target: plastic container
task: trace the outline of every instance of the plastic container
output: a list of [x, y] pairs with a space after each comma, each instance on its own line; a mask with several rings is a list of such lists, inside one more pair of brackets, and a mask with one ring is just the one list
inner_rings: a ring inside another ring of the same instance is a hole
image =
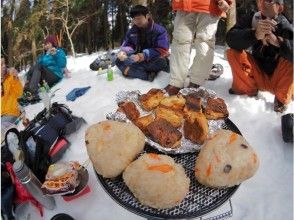
[[107, 81], [112, 81], [114, 79], [113, 75], [113, 71], [111, 67], [111, 65], [108, 66], [107, 75]]
[[47, 111], [49, 111], [51, 104], [51, 102], [48, 92], [47, 92], [45, 87], [40, 87], [39, 94], [40, 97], [44, 106], [45, 109], [46, 107]]
[[15, 220], [29, 220], [27, 219], [34, 220], [40, 220], [42, 219], [38, 210], [31, 202], [24, 202], [26, 203], [22, 203], [16, 206], [15, 213]]

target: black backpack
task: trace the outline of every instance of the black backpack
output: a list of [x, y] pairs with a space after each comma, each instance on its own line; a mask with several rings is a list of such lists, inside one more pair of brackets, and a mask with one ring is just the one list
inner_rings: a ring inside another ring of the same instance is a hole
[[[48, 112], [47, 109], [42, 110], [33, 120], [31, 120], [27, 127], [22, 131], [18, 132], [17, 128], [11, 129], [6, 133], [11, 132], [16, 133], [19, 139], [19, 146], [22, 151], [24, 155], [24, 161], [26, 164], [33, 172], [41, 182], [44, 182], [47, 171], [49, 166], [60, 159], [65, 151], [69, 147], [69, 143], [64, 136], [72, 133], [79, 129], [83, 123], [85, 123], [84, 119], [72, 115], [72, 112], [67, 106], [54, 102]], [[59, 153], [54, 153], [55, 157], [51, 157], [50, 153], [58, 144], [60, 140], [65, 140], [62, 147], [58, 146]], [[5, 137], [6, 144], [8, 147], [7, 139]]]

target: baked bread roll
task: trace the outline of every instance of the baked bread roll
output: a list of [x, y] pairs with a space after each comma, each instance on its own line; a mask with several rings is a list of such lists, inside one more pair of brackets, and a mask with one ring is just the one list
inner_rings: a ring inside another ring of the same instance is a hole
[[206, 118], [204, 114], [200, 112], [190, 112], [186, 119], [184, 123], [184, 127], [183, 129], [184, 133], [184, 137], [189, 140], [190, 140], [194, 143], [201, 144], [205, 143], [204, 142], [207, 138], [209, 130], [208, 123]]
[[125, 114], [129, 120], [133, 121], [137, 120], [140, 116], [139, 110], [137, 109], [136, 105], [132, 102], [123, 102], [118, 105], [119, 107], [117, 111], [121, 112]]
[[181, 95], [174, 95], [172, 96], [166, 97], [160, 101], [160, 105], [162, 105], [166, 107], [170, 108], [174, 110], [182, 110], [184, 107], [186, 101], [184, 97]]
[[102, 175], [103, 177], [110, 178], [120, 175], [123, 171], [136, 157], [143, 149], [145, 144], [145, 137], [141, 130], [133, 124], [115, 121], [103, 121], [96, 124], [90, 126], [86, 131], [85, 135], [85, 139], [87, 150], [89, 157], [92, 162], [94, 167], [98, 174]]
[[177, 111], [167, 107], [159, 105], [156, 109], [155, 111], [156, 119], [160, 119], [161, 118], [166, 120], [172, 124], [172, 126], [176, 128], [181, 127], [182, 123], [183, 117], [181, 113]]
[[185, 117], [186, 118], [191, 114], [193, 114], [193, 112], [202, 112], [202, 101], [200, 97], [197, 94], [193, 93], [188, 95], [184, 98], [186, 98], [186, 102], [185, 106], [183, 110]]
[[153, 140], [161, 145], [161, 146], [169, 148], [176, 148], [180, 146], [180, 142], [182, 135], [180, 131], [173, 127], [171, 123], [164, 119], [159, 119], [150, 123], [147, 127], [148, 132], [149, 132], [152, 139]]
[[181, 203], [181, 202], [185, 197], [189, 190], [190, 179], [186, 175], [184, 169], [181, 165], [176, 163], [171, 157], [165, 155], [150, 153], [152, 154], [145, 154], [141, 156], [127, 167], [123, 174], [124, 181], [136, 198], [143, 204], [151, 207], [160, 209], [167, 208], [171, 208]]
[[135, 121], [135, 125], [139, 127], [142, 132], [146, 135], [149, 135], [149, 133], [147, 129], [147, 127], [153, 120], [154, 122], [154, 118], [152, 114], [150, 114], [139, 118]]
[[202, 148], [196, 161], [195, 170], [195, 177], [201, 184], [212, 187], [228, 187], [240, 184], [240, 183], [253, 176], [257, 170], [259, 166], [259, 160], [257, 155], [253, 149], [245, 139], [241, 136], [231, 131], [221, 129], [214, 133], [211, 139], [207, 141], [205, 145]]
[[229, 115], [226, 104], [225, 103], [223, 99], [219, 98], [208, 98], [207, 103], [205, 110], [205, 115], [207, 119], [211, 120], [215, 120], [227, 118]]
[[159, 104], [160, 102], [164, 97], [164, 92], [160, 89], [155, 89], [153, 88], [146, 93], [148, 94], [144, 94], [139, 97], [139, 101], [143, 109], [147, 111], [151, 111], [151, 110], [156, 108]]

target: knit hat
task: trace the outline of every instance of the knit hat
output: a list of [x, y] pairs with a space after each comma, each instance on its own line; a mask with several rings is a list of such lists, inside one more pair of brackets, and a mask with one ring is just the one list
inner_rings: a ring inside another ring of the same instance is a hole
[[44, 44], [48, 43], [49, 41], [51, 43], [53, 47], [57, 47], [57, 45], [58, 47], [56, 37], [54, 35], [50, 35], [46, 37]]

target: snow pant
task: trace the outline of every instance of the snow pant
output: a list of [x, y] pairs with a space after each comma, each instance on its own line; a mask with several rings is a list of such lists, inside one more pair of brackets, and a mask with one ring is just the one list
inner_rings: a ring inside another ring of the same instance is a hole
[[[191, 82], [195, 84], [202, 85], [209, 76], [213, 62], [215, 43], [215, 35], [217, 28], [219, 17], [211, 15], [207, 13], [190, 13], [181, 11], [177, 11], [176, 17], [174, 23], [173, 40], [171, 45], [170, 66], [170, 74], [171, 72], [170, 85], [182, 88], [189, 73]], [[189, 72], [190, 57], [192, 44], [196, 50], [196, 54]]]
[[239, 51], [232, 49], [227, 49], [227, 58], [229, 63], [231, 67], [233, 79], [232, 86], [233, 91], [237, 94], [243, 94], [252, 95], [256, 94], [258, 90], [270, 92], [275, 95], [278, 100], [284, 104], [290, 103], [293, 96], [293, 63], [283, 58], [279, 58], [277, 66], [272, 75], [270, 76], [263, 72], [258, 66], [252, 55], [245, 51]]
[[148, 80], [148, 75], [152, 72], [158, 73], [160, 71], [168, 71], [168, 63], [167, 58], [163, 58], [159, 57], [160, 58], [156, 58], [149, 61], [145, 61], [137, 63], [138, 62], [134, 62], [129, 58], [128, 57], [125, 61], [121, 61], [118, 59], [116, 59], [115, 63], [119, 70], [122, 72], [123, 76], [129, 77], [132, 78], [138, 78], [144, 80]]
[[39, 84], [40, 84], [44, 81], [51, 87], [55, 84], [60, 80], [60, 78], [47, 68], [39, 64], [35, 64], [37, 65], [32, 66], [28, 72], [27, 75], [27, 81], [24, 87], [24, 91], [28, 91], [34, 94], [38, 92]]

